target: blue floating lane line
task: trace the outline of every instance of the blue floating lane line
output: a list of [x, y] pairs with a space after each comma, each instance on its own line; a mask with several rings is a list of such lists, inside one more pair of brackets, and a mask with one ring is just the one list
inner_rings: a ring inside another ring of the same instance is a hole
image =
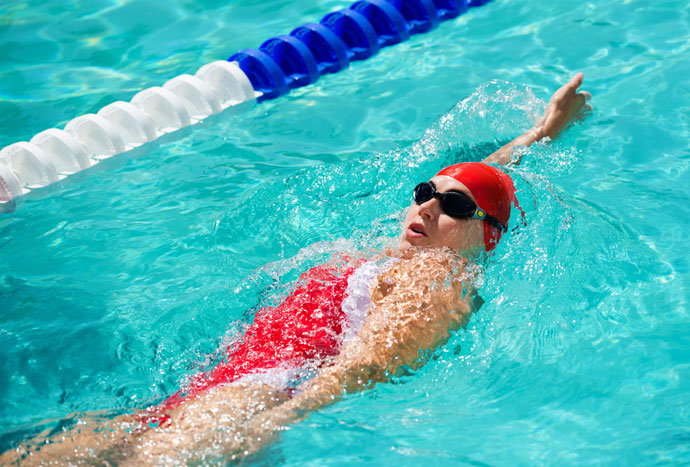
[[434, 0], [434, 5], [436, 6], [440, 20], [443, 21], [447, 20], [452, 19], [466, 12], [468, 8], [468, 0]]
[[262, 50], [252, 49], [245, 49], [229, 57], [228, 61], [233, 62], [237, 62], [239, 66], [246, 75], [254, 89], [262, 93], [258, 100], [272, 99], [285, 94], [289, 91], [287, 78], [285, 74], [272, 57]]
[[329, 29], [320, 24], [314, 23], [308, 23], [293, 30], [290, 35], [295, 37], [301, 41], [309, 48], [317, 63], [317, 67], [320, 74], [331, 73], [337, 72], [349, 66], [349, 56], [347, 47], [345, 43]]
[[409, 39], [410, 35], [408, 29], [407, 23], [399, 11], [389, 2], [385, 0], [365, 0], [355, 2], [350, 8], [360, 13], [369, 21], [378, 37], [381, 48], [399, 43]]
[[348, 49], [349, 59], [353, 61], [366, 59], [376, 54], [380, 50], [379, 40], [375, 30], [365, 16], [358, 12], [350, 9], [344, 9], [326, 15], [321, 21], [322, 24], [333, 31], [346, 45]]
[[347, 68], [352, 61], [363, 60], [375, 55], [383, 48], [405, 41], [412, 35], [427, 32], [436, 28], [440, 22], [454, 18], [471, 8], [486, 4], [491, 0], [358, 0], [348, 8], [326, 14], [319, 23], [308, 23], [296, 28], [288, 35], [276, 36], [265, 41], [256, 49], [248, 48], [231, 55], [227, 61], [216, 61], [203, 66], [193, 76], [184, 74], [171, 79], [161, 87], [155, 86], [137, 93], [130, 102], [119, 101], [106, 106], [95, 114], [87, 114], [71, 120], [63, 130], [52, 128], [39, 133], [28, 142], [14, 143], [0, 150], [0, 207], [29, 192], [60, 180], [69, 175], [92, 166], [107, 158], [154, 140], [163, 134], [172, 132], [202, 120], [229, 107], [244, 111], [258, 102], [283, 96], [292, 89], [314, 83], [323, 74], [334, 73]]
[[424, 33], [436, 28], [440, 22], [438, 11], [432, 0], [389, 0], [400, 12], [408, 23], [411, 34]]
[[260, 46], [259, 50], [266, 52], [282, 70], [287, 79], [288, 87], [292, 89], [310, 84], [316, 81], [319, 77], [319, 73], [316, 61], [310, 49], [302, 41], [292, 36], [284, 35], [267, 40]]

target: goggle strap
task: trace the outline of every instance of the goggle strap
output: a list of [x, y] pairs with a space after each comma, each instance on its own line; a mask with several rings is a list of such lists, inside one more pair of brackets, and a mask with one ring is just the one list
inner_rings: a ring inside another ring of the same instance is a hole
[[493, 227], [494, 227], [506, 233], [507, 229], [498, 219], [497, 220], [494, 216], [485, 215], [486, 216], [482, 219], [486, 222]]
[[493, 227], [497, 228], [505, 232], [507, 229], [499, 220], [494, 217], [489, 215], [482, 209], [478, 207], [473, 217], [482, 220], [486, 222]]

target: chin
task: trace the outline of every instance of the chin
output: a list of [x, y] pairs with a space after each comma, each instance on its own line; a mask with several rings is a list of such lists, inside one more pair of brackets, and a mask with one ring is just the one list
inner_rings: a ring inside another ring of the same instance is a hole
[[401, 253], [413, 247], [418, 247], [420, 248], [433, 246], [426, 243], [426, 237], [417, 239], [410, 239], [403, 237], [400, 241], [398, 249]]
[[408, 239], [407, 237], [403, 236], [400, 240], [398, 248], [398, 251], [403, 252], [413, 247], [414, 247], [424, 246], [420, 244], [417, 241]]

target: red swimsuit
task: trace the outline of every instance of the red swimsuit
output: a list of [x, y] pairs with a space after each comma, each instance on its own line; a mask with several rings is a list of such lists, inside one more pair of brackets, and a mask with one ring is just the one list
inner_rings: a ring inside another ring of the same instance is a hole
[[179, 391], [151, 411], [161, 415], [145, 418], [148, 423], [163, 424], [169, 417], [163, 413], [202, 392], [220, 384], [229, 383], [258, 370], [274, 369], [278, 367], [297, 368], [312, 360], [319, 360], [338, 354], [345, 315], [341, 307], [349, 279], [357, 267], [351, 266], [340, 272], [336, 266], [322, 265], [312, 268], [300, 276], [300, 286], [278, 306], [261, 309], [256, 315], [254, 322], [248, 329], [242, 339], [228, 347], [226, 359], [212, 371], [195, 376], [185, 391]]

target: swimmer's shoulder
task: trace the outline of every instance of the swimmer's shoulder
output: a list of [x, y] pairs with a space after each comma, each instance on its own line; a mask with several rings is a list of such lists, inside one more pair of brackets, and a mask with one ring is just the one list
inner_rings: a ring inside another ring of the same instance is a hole
[[395, 291], [418, 294], [429, 298], [437, 293], [446, 293], [448, 289], [460, 293], [464, 297], [473, 286], [470, 275], [466, 273], [467, 261], [446, 249], [412, 248], [402, 253], [387, 257], [380, 273], [373, 292], [378, 288], [377, 298], [382, 298]]

